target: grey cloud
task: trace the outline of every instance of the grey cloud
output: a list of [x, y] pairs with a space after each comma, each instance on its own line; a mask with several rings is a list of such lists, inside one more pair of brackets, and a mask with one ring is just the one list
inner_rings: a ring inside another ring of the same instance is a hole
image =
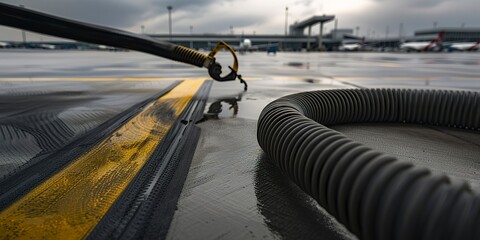
[[477, 9], [480, 9], [480, 4], [479, 0], [445, 1], [428, 0], [423, 3], [418, 3], [424, 1], [405, 0], [407, 1], [386, 2], [380, 1], [375, 8], [369, 9], [364, 12], [351, 14], [347, 16], [338, 15], [341, 25], [352, 28], [356, 26], [361, 26], [360, 34], [366, 35], [369, 28], [384, 37], [386, 30], [386, 26], [389, 26], [389, 36], [398, 36], [400, 23], [404, 23], [404, 33], [412, 35], [414, 30], [424, 29], [433, 27], [433, 23], [436, 22], [438, 27], [460, 27], [463, 22], [467, 26], [474, 27], [480, 25], [480, 19]]
[[214, 4], [218, 4], [218, 1], [200, 0], [179, 0], [175, 1], [171, 0], [146, 0], [144, 4], [146, 9], [146, 14], [148, 17], [152, 17], [167, 13], [166, 6], [172, 6], [174, 12], [179, 10], [192, 12], [194, 14], [200, 10], [204, 10]]
[[[221, 20], [215, 17], [209, 17], [208, 13], [203, 13], [205, 17], [201, 17], [202, 14], [197, 15], [197, 19], [193, 21], [194, 17], [190, 18], [185, 18], [173, 19], [173, 32], [178, 33], [189, 33], [189, 26], [192, 25], [196, 33], [225, 33], [230, 31], [230, 26], [233, 26], [235, 33], [238, 34], [242, 32], [242, 28], [250, 26], [263, 24], [269, 20], [269, 16], [263, 15], [230, 15], [222, 16]], [[155, 26], [150, 26], [157, 29], [165, 29], [165, 23], [159, 23]]]
[[[157, 33], [164, 33], [168, 31], [166, 6], [173, 5], [174, 33], [188, 33], [190, 24], [194, 26], [194, 32], [199, 33], [206, 32], [215, 33], [228, 32], [230, 24], [234, 26], [236, 33], [240, 33], [242, 28], [254, 29], [258, 25], [257, 33], [281, 33], [283, 28], [283, 22], [268, 23], [273, 19], [280, 19], [274, 14], [282, 14], [286, 3], [275, 0], [270, 0], [272, 7], [280, 9], [276, 12], [265, 11], [262, 15], [258, 16], [252, 14], [245, 9], [241, 9], [229, 15], [215, 16], [212, 10], [219, 6], [228, 6], [243, 0], [219, 0], [215, 1], [203, 0], [0, 0], [2, 2], [18, 5], [23, 3], [28, 8], [82, 21], [124, 29], [131, 29], [139, 31], [139, 26], [145, 23], [149, 25], [145, 29]], [[355, 10], [351, 8], [348, 14], [335, 13], [339, 21], [339, 27], [353, 28], [360, 25], [360, 33], [365, 35], [368, 28], [384, 35], [387, 24], [390, 28], [390, 35], [398, 34], [398, 24], [404, 23], [405, 31], [411, 34], [415, 29], [432, 27], [434, 21], [438, 22], [438, 26], [460, 26], [463, 22], [468, 26], [480, 26], [480, 18], [477, 12], [480, 7], [480, 0], [371, 0], [374, 4], [368, 9]], [[297, 8], [297, 15], [289, 19], [290, 24], [296, 20], [301, 20], [315, 14], [319, 14], [314, 6], [319, 0], [292, 0], [289, 6], [294, 13]], [[279, 27], [274, 29], [265, 27], [274, 25]], [[330, 23], [326, 27], [330, 29], [334, 26]], [[261, 30], [260, 25], [268, 22]], [[2, 34], [9, 31], [0, 30]]]
[[453, 2], [450, 0], [405, 0], [399, 1], [379, 0], [373, 0], [374, 2], [378, 2], [384, 5], [385, 6], [400, 6], [410, 8], [424, 8], [424, 7], [428, 8], [432, 8], [436, 6], [440, 5], [446, 2]]
[[308, 7], [312, 4], [313, 0], [297, 0], [299, 1], [295, 1], [295, 5], [300, 5], [298, 4], [303, 5], [307, 7]]
[[4, 3], [16, 5], [23, 4], [28, 8], [64, 17], [87, 22], [119, 28], [128, 28], [136, 25], [140, 22], [152, 17], [167, 14], [166, 6], [170, 5], [174, 7], [174, 11], [178, 8], [188, 11], [204, 8], [214, 3], [214, 1], [200, 0], [179, 0], [175, 1], [171, 0], [148, 0], [140, 1], [118, 0], [64, 0], [60, 1], [56, 0], [25, 0], [21, 1], [15, 0], [3, 0]]
[[[84, 0], [80, 1], [68, 0], [61, 1], [53, 0], [44, 0], [40, 1], [32, 0], [21, 1], [27, 8], [60, 16], [77, 20], [120, 28], [131, 26], [137, 17], [143, 15], [141, 14], [145, 11], [137, 4], [126, 1], [120, 1], [106, 0], [102, 1], [90, 0]], [[19, 1], [7, 0], [6, 3], [15, 4]]]

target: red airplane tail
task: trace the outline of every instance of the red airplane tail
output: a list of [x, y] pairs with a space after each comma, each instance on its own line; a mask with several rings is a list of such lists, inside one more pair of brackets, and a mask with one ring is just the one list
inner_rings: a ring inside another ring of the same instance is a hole
[[480, 40], [476, 42], [473, 46], [468, 49], [468, 51], [473, 51], [478, 49], [479, 47], [480, 49]]
[[440, 32], [437, 37], [436, 39], [435, 39], [423, 49], [423, 51], [427, 51], [431, 48], [438, 44], [443, 38], [445, 34], [445, 32]]
[[441, 41], [445, 35], [445, 32], [440, 32], [435, 40], [432, 41], [432, 43], [436, 43], [435, 44]]

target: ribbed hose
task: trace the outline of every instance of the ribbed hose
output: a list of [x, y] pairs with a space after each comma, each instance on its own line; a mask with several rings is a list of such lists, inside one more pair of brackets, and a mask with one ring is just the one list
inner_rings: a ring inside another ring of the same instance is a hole
[[445, 176], [434, 175], [427, 169], [421, 168], [369, 148], [348, 138], [344, 135], [325, 126], [331, 124], [364, 122], [409, 123], [454, 127], [478, 131], [480, 126], [480, 94], [474, 92], [420, 90], [367, 89], [334, 90], [299, 93], [281, 98], [271, 103], [263, 110], [258, 123], [258, 142], [271, 160], [301, 188], [315, 199], [318, 203], [355, 234], [362, 239], [480, 239], [480, 195], [472, 191], [466, 182], [454, 182]]
[[201, 67], [203, 66], [205, 61], [207, 60], [208, 56], [195, 50], [185, 47], [178, 45], [174, 48], [173, 58], [172, 56], [172, 59], [178, 61], [183, 62], [187, 62], [191, 64], [196, 66]]

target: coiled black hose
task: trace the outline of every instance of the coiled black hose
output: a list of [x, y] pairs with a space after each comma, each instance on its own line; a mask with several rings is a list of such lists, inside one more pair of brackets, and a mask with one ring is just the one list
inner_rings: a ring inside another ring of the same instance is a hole
[[315, 199], [324, 208], [361, 239], [480, 239], [480, 195], [472, 191], [467, 182], [455, 182], [442, 175], [434, 175], [427, 169], [418, 167], [413, 164], [399, 161], [394, 157], [378, 152], [351, 140], [344, 135], [325, 126], [332, 124], [366, 122], [410, 123], [454, 127], [478, 131], [480, 126], [480, 94], [475, 92], [428, 90], [359, 89], [333, 90], [299, 93], [281, 98], [269, 104], [262, 112], [258, 124], [258, 142], [271, 160], [301, 188]]

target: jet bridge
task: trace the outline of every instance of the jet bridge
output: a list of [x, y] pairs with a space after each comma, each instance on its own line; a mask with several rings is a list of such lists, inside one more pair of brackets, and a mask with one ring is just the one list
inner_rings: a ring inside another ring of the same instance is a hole
[[319, 49], [323, 44], [322, 38], [323, 32], [323, 25], [326, 23], [335, 19], [335, 15], [324, 15], [320, 16], [314, 16], [301, 22], [296, 23], [290, 26], [290, 35], [299, 36], [303, 36], [305, 28], [308, 28], [308, 36], [309, 40], [307, 44], [307, 49], [310, 49], [311, 44], [310, 40], [311, 36], [311, 29], [313, 25], [320, 24], [320, 29], [318, 39], [318, 43]]

